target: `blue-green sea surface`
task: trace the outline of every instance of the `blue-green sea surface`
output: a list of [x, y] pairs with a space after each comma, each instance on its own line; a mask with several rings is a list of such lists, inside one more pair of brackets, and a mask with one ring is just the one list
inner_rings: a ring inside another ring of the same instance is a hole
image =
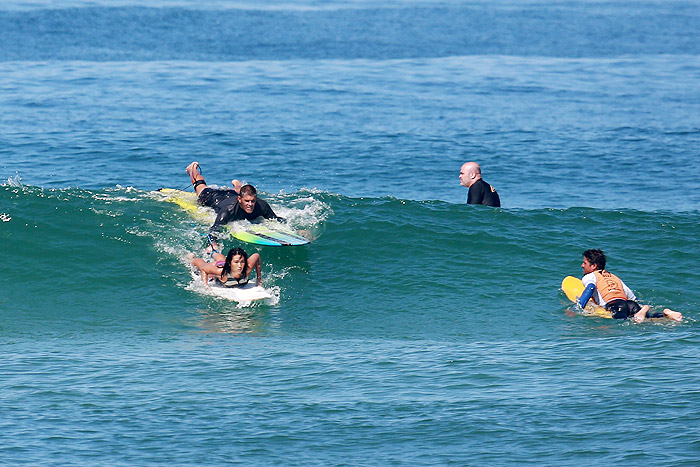
[[[15, 465], [695, 465], [700, 451], [699, 275], [700, 193], [700, 10], [696, 1], [436, 1], [362, 0], [265, 2], [82, 0], [12, 0], [0, 6], [0, 152], [0, 464]], [[235, 178], [254, 184], [276, 212], [314, 239], [308, 246], [285, 248], [254, 246], [223, 237], [224, 248], [239, 246], [261, 255], [263, 281], [275, 299], [243, 305], [216, 297], [191, 279], [187, 255], [204, 255], [209, 224], [199, 223], [157, 191], [161, 186], [191, 190], [185, 166], [197, 159], [209, 184], [223, 186]], [[601, 247], [608, 255], [608, 269], [622, 277], [643, 304], [680, 311], [684, 321], [634, 323], [585, 316], [558, 290], [565, 275], [581, 276], [581, 252]], [[462, 162], [479, 161], [485, 180], [499, 191], [503, 207], [469, 206], [457, 176]]]

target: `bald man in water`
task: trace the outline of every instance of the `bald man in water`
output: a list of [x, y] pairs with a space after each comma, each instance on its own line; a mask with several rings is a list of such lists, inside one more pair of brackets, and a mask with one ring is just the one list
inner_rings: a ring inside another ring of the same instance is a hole
[[467, 204], [480, 204], [493, 207], [500, 207], [500, 198], [496, 190], [482, 179], [480, 166], [475, 162], [467, 162], [462, 165], [459, 177], [461, 185], [469, 188], [467, 199]]

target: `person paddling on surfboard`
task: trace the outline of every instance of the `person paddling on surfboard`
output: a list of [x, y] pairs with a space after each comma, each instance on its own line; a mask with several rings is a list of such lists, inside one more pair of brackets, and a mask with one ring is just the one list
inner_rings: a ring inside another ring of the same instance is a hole
[[201, 258], [191, 258], [191, 264], [198, 270], [204, 284], [209, 288], [209, 279], [213, 277], [218, 285], [226, 287], [235, 287], [244, 285], [248, 283], [250, 279], [250, 275], [253, 269], [256, 271], [256, 286], [262, 286], [261, 265], [261, 259], [259, 254], [255, 253], [249, 256], [242, 248], [231, 248], [226, 256], [216, 252], [212, 252], [212, 258], [215, 262], [208, 262]]
[[209, 232], [212, 250], [218, 251], [217, 235], [221, 228], [230, 221], [241, 220], [253, 221], [261, 217], [268, 219], [283, 219], [277, 216], [267, 202], [257, 198], [257, 190], [251, 185], [243, 185], [237, 180], [232, 181], [234, 188], [219, 188], [215, 189], [207, 186], [204, 178], [199, 169], [199, 163], [195, 160], [186, 169], [198, 198], [198, 202], [202, 205], [213, 208], [216, 214], [216, 219]]
[[641, 323], [646, 318], [657, 318], [665, 316], [675, 321], [682, 321], [682, 314], [667, 308], [661, 313], [649, 313], [649, 305], [640, 306], [636, 301], [636, 296], [617, 276], [605, 270], [606, 257], [603, 251], [599, 249], [590, 249], [583, 252], [583, 261], [581, 266], [585, 274], [582, 279], [585, 288], [579, 300], [579, 304], [583, 309], [591, 297], [599, 305], [610, 311], [613, 319], [626, 319], [632, 316], [635, 323]]

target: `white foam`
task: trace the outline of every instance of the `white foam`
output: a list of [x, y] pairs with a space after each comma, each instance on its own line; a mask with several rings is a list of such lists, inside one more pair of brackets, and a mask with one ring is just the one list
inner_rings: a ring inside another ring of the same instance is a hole
[[298, 198], [284, 197], [288, 199], [279, 200], [280, 204], [275, 203], [273, 206], [275, 213], [284, 218], [290, 226], [297, 228], [309, 229], [314, 227], [326, 220], [333, 212], [329, 205], [311, 196], [297, 197]]
[[18, 174], [13, 177], [9, 177], [3, 185], [8, 186], [17, 187], [21, 187], [23, 186], [21, 182], [21, 178]]

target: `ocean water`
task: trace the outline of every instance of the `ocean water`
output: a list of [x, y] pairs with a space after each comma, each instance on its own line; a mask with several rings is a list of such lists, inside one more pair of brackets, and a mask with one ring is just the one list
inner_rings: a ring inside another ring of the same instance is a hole
[[[0, 463], [10, 465], [695, 465], [700, 458], [699, 263], [700, 209], [700, 4], [696, 1], [351, 1], [243, 1], [9, 0], [0, 5], [0, 313]], [[300, 248], [257, 247], [224, 238], [225, 247], [239, 246], [262, 254], [264, 282], [276, 300], [245, 306], [211, 296], [191, 282], [186, 257], [204, 252], [206, 229], [156, 191], [161, 187], [189, 189], [185, 166], [198, 160], [209, 184], [226, 185], [235, 177], [250, 182], [293, 227], [308, 231], [315, 241]], [[600, 247], [608, 254], [608, 267], [634, 289], [641, 302], [682, 311], [684, 321], [633, 323], [588, 317], [571, 308], [559, 288], [563, 276], [580, 275], [581, 251]], [[502, 209], [468, 206], [457, 177], [462, 162], [479, 161], [485, 179], [500, 191]]]

